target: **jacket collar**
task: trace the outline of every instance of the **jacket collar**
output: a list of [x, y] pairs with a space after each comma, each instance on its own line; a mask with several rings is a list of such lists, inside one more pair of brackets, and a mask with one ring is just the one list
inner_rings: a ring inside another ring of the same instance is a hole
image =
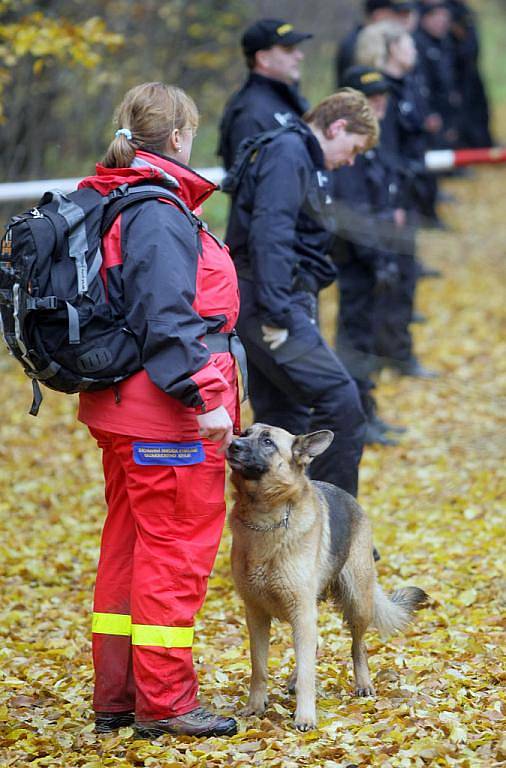
[[316, 136], [306, 124], [301, 122], [297, 125], [302, 128], [301, 132], [308, 152], [314, 165], [318, 169], [325, 169], [325, 160], [322, 148]]
[[398, 95], [402, 93], [403, 88], [406, 81], [406, 76], [396, 77], [387, 73], [383, 71], [383, 75], [388, 84], [390, 88], [390, 92], [392, 92]]
[[216, 190], [217, 186], [197, 173], [189, 167], [167, 156], [153, 152], [137, 150], [133, 168], [108, 168], [100, 164], [96, 165], [96, 175], [85, 178], [79, 185], [79, 188], [90, 187], [105, 195], [125, 183], [132, 185], [147, 181], [160, 181], [165, 182], [170, 178], [174, 186], [174, 190], [188, 206], [193, 211], [200, 205]]
[[290, 85], [278, 80], [266, 77], [257, 73], [253, 72], [249, 76], [245, 86], [246, 88], [256, 84], [261, 87], [268, 88], [277, 93], [285, 101], [300, 115], [307, 111], [309, 105], [306, 99], [300, 93], [298, 89], [298, 84]]

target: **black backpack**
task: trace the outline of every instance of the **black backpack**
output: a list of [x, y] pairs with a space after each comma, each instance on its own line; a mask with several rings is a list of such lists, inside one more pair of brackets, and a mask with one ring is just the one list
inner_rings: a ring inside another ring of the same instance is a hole
[[279, 136], [289, 132], [294, 132], [303, 135], [308, 131], [296, 121], [294, 121], [282, 126], [247, 137], [241, 141], [238, 147], [233, 164], [226, 173], [220, 184], [220, 189], [223, 193], [234, 195], [240, 184], [247, 169], [255, 160], [260, 149], [272, 141]]
[[121, 211], [141, 200], [163, 198], [172, 201], [189, 219], [195, 232], [196, 246], [200, 249], [199, 220], [168, 187], [173, 186], [167, 181], [167, 186], [147, 184], [123, 185], [106, 197], [89, 187], [66, 194], [54, 190], [46, 193], [36, 207], [11, 219], [1, 242], [0, 257], [0, 314], [8, 350], [22, 365], [33, 386], [33, 399], [30, 414], [37, 415], [42, 399], [39, 382], [52, 389], [66, 393], [104, 389], [126, 378], [142, 368], [141, 355], [137, 342], [123, 318], [114, 316], [107, 301], [100, 271], [102, 263], [101, 239]]

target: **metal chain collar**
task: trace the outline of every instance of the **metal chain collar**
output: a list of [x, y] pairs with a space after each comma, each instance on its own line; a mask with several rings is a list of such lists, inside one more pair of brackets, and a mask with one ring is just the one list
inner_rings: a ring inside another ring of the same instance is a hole
[[238, 516], [237, 519], [246, 527], [256, 531], [263, 532], [267, 532], [278, 529], [284, 527], [286, 530], [288, 526], [288, 522], [292, 509], [291, 504], [288, 503], [286, 506], [285, 512], [282, 519], [277, 523], [273, 524], [269, 526], [263, 526], [257, 525], [246, 520]]

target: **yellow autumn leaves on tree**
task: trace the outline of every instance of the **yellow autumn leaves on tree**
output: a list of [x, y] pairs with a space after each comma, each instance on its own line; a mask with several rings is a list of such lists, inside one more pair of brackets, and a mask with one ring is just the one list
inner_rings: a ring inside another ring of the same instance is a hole
[[115, 49], [123, 43], [123, 36], [108, 31], [104, 22], [97, 16], [85, 19], [82, 23], [73, 22], [63, 16], [52, 16], [37, 10], [23, 12], [28, 4], [14, 0], [1, 0], [0, 5], [0, 119], [3, 115], [2, 102], [1, 98], [3, 90], [10, 80], [11, 71], [23, 57], [30, 56], [33, 62], [33, 74], [38, 77], [46, 65], [55, 61], [69, 65], [78, 65], [88, 68], [96, 67], [101, 59], [101, 51], [105, 49]]

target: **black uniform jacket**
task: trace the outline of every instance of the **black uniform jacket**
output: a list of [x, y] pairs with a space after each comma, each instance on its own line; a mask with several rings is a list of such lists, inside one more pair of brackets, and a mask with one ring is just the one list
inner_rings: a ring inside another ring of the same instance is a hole
[[456, 85], [455, 58], [451, 43], [450, 38], [437, 39], [428, 34], [425, 30], [420, 28], [415, 32], [414, 37], [418, 52], [418, 66], [422, 71], [428, 90], [429, 108], [431, 112], [437, 113], [441, 116], [445, 130], [456, 128], [458, 115], [459, 97]]
[[221, 121], [218, 153], [223, 159], [224, 166], [227, 170], [232, 164], [238, 147], [243, 139], [286, 124], [299, 118], [308, 108], [308, 102], [300, 95], [296, 86], [290, 86], [280, 81], [252, 73], [239, 91], [233, 95], [227, 104]]
[[[456, 27], [450, 37], [455, 59], [456, 85], [462, 99], [462, 106], [459, 113], [459, 127], [461, 147], [487, 147], [493, 144], [489, 123], [490, 117], [487, 97], [479, 66], [479, 52], [480, 46], [479, 35], [475, 17], [468, 4], [460, 0], [450, 0], [450, 8]], [[460, 34], [455, 34], [458, 29]]]
[[396, 119], [398, 126], [399, 146], [400, 154], [420, 163], [420, 167], [423, 167], [424, 155], [429, 146], [428, 134], [424, 127], [424, 123], [429, 113], [428, 104], [415, 75], [408, 74], [401, 78], [383, 74], [389, 85], [389, 109], [396, 112]]
[[350, 31], [340, 42], [337, 50], [335, 59], [336, 73], [336, 83], [337, 87], [341, 87], [344, 74], [348, 68], [354, 64], [356, 46], [358, 37], [364, 26], [358, 25]]
[[331, 200], [327, 187], [330, 175], [324, 170], [324, 159], [319, 143], [308, 127], [300, 125], [282, 133], [262, 148], [245, 173], [233, 198], [226, 238], [240, 278], [253, 281], [259, 314], [265, 323], [277, 327], [291, 328], [290, 315], [291, 296], [294, 290], [301, 287], [315, 293], [332, 282], [336, 276], [336, 269], [327, 255], [330, 238], [327, 228], [333, 225], [325, 219], [332, 211]]
[[335, 199], [338, 213], [336, 217], [339, 223], [338, 236], [333, 246], [333, 255], [339, 260], [358, 259], [372, 267], [387, 258], [393, 226], [395, 208], [399, 207], [399, 190], [398, 175], [385, 156], [381, 145], [357, 157], [353, 167], [344, 167], [332, 172], [332, 195]]

